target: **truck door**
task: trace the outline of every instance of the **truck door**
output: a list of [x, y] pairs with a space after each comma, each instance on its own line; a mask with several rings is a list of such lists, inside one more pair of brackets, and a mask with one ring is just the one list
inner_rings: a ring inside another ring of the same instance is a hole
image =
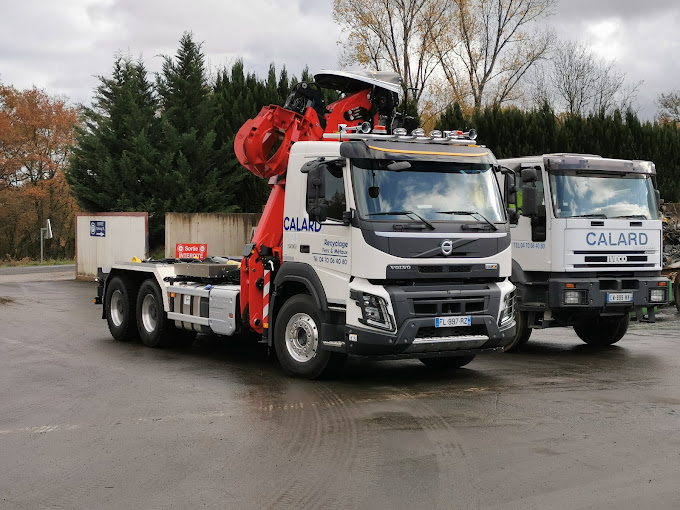
[[308, 254], [301, 254], [300, 260], [308, 263], [314, 268], [322, 283], [329, 303], [346, 304], [347, 287], [351, 271], [351, 251], [350, 247], [351, 227], [344, 217], [347, 210], [347, 188], [345, 176], [347, 170], [344, 158], [343, 165], [319, 165], [319, 172], [310, 172], [308, 179], [322, 179], [323, 189], [316, 188], [312, 185], [307, 185], [306, 206], [308, 212], [319, 206], [323, 209], [325, 217], [320, 222], [312, 213], [311, 218], [315, 227], [297, 233], [300, 245], [307, 245], [309, 249]]

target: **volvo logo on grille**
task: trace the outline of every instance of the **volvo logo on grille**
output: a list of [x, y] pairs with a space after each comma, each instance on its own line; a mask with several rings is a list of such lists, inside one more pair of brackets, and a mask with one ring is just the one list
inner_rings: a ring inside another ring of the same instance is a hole
[[447, 256], [451, 255], [451, 254], [453, 250], [453, 242], [450, 240], [443, 240], [440, 246], [443, 255]]

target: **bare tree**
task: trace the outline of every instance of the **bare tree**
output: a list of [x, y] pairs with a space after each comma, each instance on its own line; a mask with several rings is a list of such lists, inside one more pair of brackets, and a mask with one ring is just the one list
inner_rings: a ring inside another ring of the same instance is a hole
[[672, 91], [664, 94], [660, 94], [656, 102], [657, 107], [659, 108], [658, 115], [659, 119], [675, 122], [680, 122], [680, 91]]
[[461, 83], [465, 83], [467, 95], [476, 110], [487, 104], [500, 105], [517, 98], [518, 85], [528, 70], [544, 57], [551, 47], [554, 37], [549, 30], [539, 30], [533, 25], [550, 14], [556, 0], [461, 0], [453, 0], [449, 5], [449, 30], [441, 37], [434, 40], [433, 44], [443, 72], [451, 86], [460, 89]]
[[334, 0], [333, 7], [334, 19], [342, 28], [347, 37], [347, 45], [341, 57], [341, 63], [345, 65], [359, 64], [377, 70], [388, 70], [399, 73], [402, 78], [404, 94], [410, 89], [416, 89], [415, 99], [419, 101], [437, 65], [437, 59], [432, 50], [432, 41], [440, 36], [447, 28], [446, 16], [450, 0]]
[[615, 61], [600, 59], [595, 56], [587, 43], [579, 43], [572, 41], [567, 41], [560, 44], [556, 49], [549, 67], [548, 76], [552, 82], [559, 108], [571, 114], [583, 115], [589, 113], [609, 113], [617, 108], [623, 110], [630, 108], [640, 86], [642, 82], [638, 82], [632, 85], [626, 85], [625, 73], [618, 71]]

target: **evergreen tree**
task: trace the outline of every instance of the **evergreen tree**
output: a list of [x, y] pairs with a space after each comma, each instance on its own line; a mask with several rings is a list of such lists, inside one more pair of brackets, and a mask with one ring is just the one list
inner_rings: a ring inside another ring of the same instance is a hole
[[[147, 79], [145, 67], [141, 61], [133, 62], [129, 56], [118, 56], [114, 63], [112, 76], [108, 78], [100, 77], [100, 84], [96, 90], [93, 107], [83, 109], [83, 126], [77, 130], [77, 144], [66, 175], [78, 204], [85, 210], [94, 212], [105, 211], [154, 211], [159, 203], [153, 191], [155, 186], [154, 177], [158, 173], [159, 155], [157, 148], [160, 133], [158, 120], [155, 115], [158, 107], [151, 84]], [[152, 231], [159, 226], [151, 222], [149, 227]]]
[[230, 212], [234, 210], [233, 203], [235, 192], [224, 172], [230, 157], [223, 140], [218, 140], [215, 129], [218, 122], [218, 110], [208, 81], [205, 60], [200, 44], [194, 43], [191, 33], [185, 33], [180, 40], [180, 47], [174, 59], [165, 57], [161, 73], [157, 77], [157, 87], [162, 114], [161, 125], [163, 134], [161, 145], [163, 159], [157, 182], [157, 192], [164, 197], [168, 197], [162, 212]]

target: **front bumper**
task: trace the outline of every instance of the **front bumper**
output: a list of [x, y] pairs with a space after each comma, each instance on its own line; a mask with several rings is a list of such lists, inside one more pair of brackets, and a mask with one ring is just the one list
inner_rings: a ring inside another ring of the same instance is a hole
[[[564, 278], [551, 278], [548, 283], [548, 307], [553, 310], [566, 309], [576, 310], [581, 309], [597, 309], [601, 311], [622, 312], [628, 309], [632, 309], [664, 305], [668, 303], [670, 283], [668, 279], [663, 277], [643, 277], [639, 278], [611, 277], [587, 278], [568, 277]], [[565, 303], [565, 292], [576, 291], [581, 296], [578, 303]], [[652, 288], [663, 291], [664, 297], [663, 301], [650, 301]], [[616, 297], [622, 297], [627, 299], [616, 301]]]
[[396, 333], [381, 332], [345, 326], [345, 352], [352, 354], [403, 357], [431, 357], [439, 355], [467, 355], [488, 352], [501, 352], [503, 348], [514, 336], [516, 327], [514, 319], [502, 330], [498, 326], [494, 317], [482, 315], [471, 317], [472, 325], [468, 327], [435, 328], [435, 318], [411, 318], [403, 322]]

